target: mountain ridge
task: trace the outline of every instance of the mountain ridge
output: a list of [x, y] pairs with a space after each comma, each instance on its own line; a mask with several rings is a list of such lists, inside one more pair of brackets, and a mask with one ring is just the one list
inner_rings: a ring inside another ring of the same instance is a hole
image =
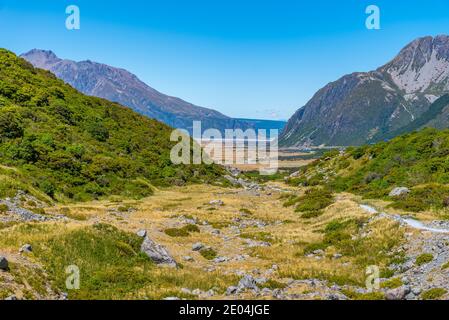
[[415, 40], [403, 48], [397, 56], [387, 63], [373, 71], [348, 74], [318, 90], [309, 102], [295, 113], [287, 124], [281, 139], [280, 144], [284, 146], [337, 145], [358, 145], [379, 141], [375, 138], [400, 129], [416, 119], [426, 112], [432, 103], [445, 94], [449, 93], [449, 36], [441, 35], [434, 37], [424, 37]]
[[[166, 95], [149, 86], [132, 73], [122, 68], [117, 68], [104, 64], [88, 60], [76, 62], [71, 60], [58, 58], [54, 52], [47, 50], [34, 49], [20, 56], [31, 63], [36, 67], [50, 71], [70, 85], [87, 95], [99, 97], [127, 106], [139, 113], [163, 122], [174, 128], [185, 129], [192, 133], [193, 121], [202, 121], [202, 128], [216, 128], [223, 132], [227, 129], [258, 129], [257, 123], [264, 120], [240, 119], [232, 118], [212, 109], [200, 107], [176, 97]], [[276, 128], [282, 129], [284, 125], [280, 122], [279, 124], [273, 123]]]

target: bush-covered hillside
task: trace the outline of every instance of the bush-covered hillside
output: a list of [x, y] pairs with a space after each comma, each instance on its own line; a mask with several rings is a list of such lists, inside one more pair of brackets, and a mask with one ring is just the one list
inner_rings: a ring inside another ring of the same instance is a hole
[[[449, 130], [439, 131], [435, 129], [426, 129], [398, 137], [388, 142], [379, 143], [375, 145], [356, 148], [349, 148], [344, 151], [332, 151], [319, 160], [304, 168], [299, 176], [288, 181], [294, 185], [325, 185], [335, 191], [347, 191], [362, 195], [367, 198], [383, 198], [394, 200], [394, 207], [411, 211], [420, 211], [432, 208], [441, 209], [449, 206]], [[393, 198], [388, 197], [391, 190], [396, 187], [407, 187], [412, 190], [409, 194], [401, 197]]]
[[170, 140], [171, 129], [167, 126], [139, 115], [129, 109], [108, 101], [83, 95], [48, 72], [32, 67], [29, 63], [6, 50], [0, 48], [0, 196], [12, 196], [17, 188], [31, 191], [42, 192], [55, 199], [89, 200], [109, 195], [121, 195], [131, 197], [141, 197], [151, 194], [151, 185], [179, 185], [191, 182], [214, 182], [222, 172], [218, 166], [174, 166], [170, 160], [170, 150], [173, 144]]

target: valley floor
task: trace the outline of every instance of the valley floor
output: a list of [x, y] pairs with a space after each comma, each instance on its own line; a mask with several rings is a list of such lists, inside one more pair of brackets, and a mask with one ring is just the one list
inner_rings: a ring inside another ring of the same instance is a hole
[[[138, 201], [104, 201], [46, 208], [43, 215], [48, 221], [26, 223], [14, 220], [14, 214], [0, 213], [0, 256], [6, 257], [9, 262], [9, 270], [0, 271], [0, 298], [51, 299], [223, 299], [414, 299], [447, 297], [449, 270], [447, 248], [449, 244], [449, 234], [418, 230], [390, 217], [360, 206], [362, 200], [350, 194], [338, 194], [335, 202], [319, 217], [304, 219], [290, 207], [284, 207], [286, 194], [299, 194], [304, 191], [272, 181], [267, 185], [246, 190], [238, 188], [233, 189], [199, 185], [157, 190], [154, 196]], [[146, 230], [148, 237], [165, 247], [178, 264], [177, 268], [158, 266], [147, 262], [134, 245], [138, 238], [135, 234], [140, 230]], [[66, 290], [66, 268], [71, 265], [78, 266], [81, 274], [79, 290]], [[380, 288], [376, 289], [376, 280], [372, 281], [375, 290], [368, 290], [371, 271], [375, 273], [379, 270]], [[26, 244], [32, 245], [32, 251], [19, 253], [19, 249]], [[381, 211], [385, 204], [377, 202], [369, 204]]]

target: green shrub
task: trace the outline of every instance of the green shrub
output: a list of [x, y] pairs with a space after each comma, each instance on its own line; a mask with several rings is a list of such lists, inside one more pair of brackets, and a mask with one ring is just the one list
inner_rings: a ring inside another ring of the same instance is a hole
[[189, 224], [182, 228], [182, 229], [190, 233], [194, 232], [195, 233], [199, 233], [200, 231], [200, 230], [198, 226], [193, 224]]
[[29, 200], [31, 201], [27, 201], [26, 205], [32, 207], [36, 207], [37, 205], [35, 201]]
[[432, 289], [425, 291], [421, 293], [421, 298], [424, 300], [436, 300], [440, 298], [446, 294], [447, 292], [447, 290], [442, 288], [432, 288]]
[[381, 288], [392, 289], [398, 288], [402, 286], [403, 284], [401, 280], [402, 279], [396, 278], [392, 278], [394, 279], [390, 279], [381, 283]]
[[320, 215], [325, 208], [332, 204], [334, 200], [331, 192], [325, 189], [316, 188], [314, 189], [310, 189], [306, 191], [305, 195], [290, 200], [286, 203], [298, 203], [295, 210], [297, 212], [301, 212], [303, 213], [302, 217], [307, 218], [315, 217]]
[[385, 300], [385, 296], [382, 292], [376, 291], [371, 292], [367, 293], [358, 293], [354, 291], [347, 289], [343, 289], [342, 292], [344, 294], [350, 299], [353, 300], [360, 300], [364, 301], [373, 300]]
[[431, 208], [438, 209], [443, 209], [445, 206], [445, 200], [449, 191], [449, 187], [436, 184], [427, 185], [422, 187], [413, 188], [409, 194], [401, 198], [396, 200], [390, 207], [407, 211], [418, 212], [426, 210]]
[[120, 212], [128, 212], [130, 208], [129, 206], [120, 206], [116, 209]]
[[253, 212], [250, 210], [246, 208], [242, 208], [239, 210], [240, 212], [241, 213], [249, 215], [253, 215]]
[[0, 204], [0, 213], [6, 213], [9, 209], [9, 207], [5, 204]]
[[420, 266], [428, 263], [432, 261], [433, 261], [433, 255], [429, 253], [425, 253], [420, 255], [416, 258], [415, 264], [418, 266]]
[[214, 249], [210, 248], [204, 248], [199, 251], [199, 252], [204, 258], [208, 260], [212, 260], [216, 258], [218, 254], [217, 253]]
[[164, 233], [171, 237], [186, 237], [190, 235], [190, 233], [186, 230], [181, 228], [181, 229], [174, 228], [170, 228], [165, 230], [164, 229]]
[[287, 284], [271, 279], [270, 279], [264, 283], [258, 286], [263, 289], [263, 288], [267, 288], [271, 290], [280, 289], [285, 289], [287, 286]]
[[198, 226], [191, 224], [189, 224], [181, 228], [170, 228], [165, 230], [164, 232], [168, 235], [172, 237], [186, 237], [190, 235], [190, 233], [195, 232], [195, 233], [200, 232], [200, 230]]
[[317, 250], [325, 250], [328, 246], [329, 245], [323, 242], [319, 242], [317, 243], [312, 243], [305, 246], [303, 250], [303, 254], [306, 255], [307, 255]]
[[267, 232], [255, 232], [253, 233], [242, 233], [241, 232], [240, 237], [245, 239], [249, 239], [271, 243], [273, 242], [273, 235]]

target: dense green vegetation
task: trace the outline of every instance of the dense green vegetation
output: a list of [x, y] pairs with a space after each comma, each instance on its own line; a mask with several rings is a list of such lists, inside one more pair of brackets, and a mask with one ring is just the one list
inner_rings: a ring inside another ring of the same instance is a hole
[[316, 188], [312, 188], [307, 190], [303, 196], [290, 196], [284, 204], [285, 207], [296, 205], [295, 210], [297, 212], [301, 212], [303, 218], [311, 218], [319, 216], [323, 213], [323, 210], [333, 203], [334, 199], [331, 191], [327, 189]]
[[199, 252], [204, 258], [208, 260], [212, 260], [216, 258], [218, 255], [218, 254], [214, 249], [210, 248], [204, 248], [199, 251]]
[[419, 255], [416, 259], [415, 263], [419, 266], [426, 264], [432, 261], [433, 259], [434, 258], [432, 254], [428, 253], [426, 253]]
[[[337, 192], [346, 191], [362, 195], [366, 198], [381, 198], [393, 201], [393, 207], [410, 211], [420, 211], [430, 209], [443, 209], [449, 207], [449, 130], [424, 129], [424, 130], [404, 135], [387, 142], [355, 148], [349, 148], [341, 152], [336, 150], [329, 153], [302, 170], [298, 178], [290, 179], [289, 183], [295, 185], [324, 185], [332, 190]], [[407, 187], [411, 189], [410, 194], [392, 198], [388, 196], [391, 190], [396, 187]]]
[[431, 289], [426, 291], [421, 294], [421, 298], [424, 300], [435, 300], [440, 298], [446, 294], [448, 292], [443, 288], [433, 288]]
[[180, 228], [171, 228], [164, 230], [164, 233], [172, 237], [186, 237], [190, 235], [192, 233], [196, 233], [200, 232], [200, 230], [197, 225], [190, 224]]
[[83, 201], [110, 195], [119, 195], [136, 198], [150, 195], [152, 191], [151, 185], [163, 186], [180, 185], [191, 182], [201, 182], [212, 183], [221, 175], [221, 169], [213, 165], [182, 166], [173, 165], [170, 160], [170, 150], [174, 143], [170, 141], [170, 127], [139, 115], [129, 109], [102, 99], [85, 96], [63, 82], [47, 71], [36, 69], [24, 60], [4, 49], [0, 50], [0, 196], [12, 196], [18, 188], [34, 194], [61, 200]]
[[376, 135], [372, 140], [376, 141], [393, 138], [400, 135], [418, 130], [424, 127], [430, 122], [438, 117], [443, 111], [443, 109], [449, 105], [449, 95], [444, 95], [433, 103], [426, 112], [421, 115], [421, 116], [413, 121], [407, 125], [393, 132], [387, 134], [383, 134]]

